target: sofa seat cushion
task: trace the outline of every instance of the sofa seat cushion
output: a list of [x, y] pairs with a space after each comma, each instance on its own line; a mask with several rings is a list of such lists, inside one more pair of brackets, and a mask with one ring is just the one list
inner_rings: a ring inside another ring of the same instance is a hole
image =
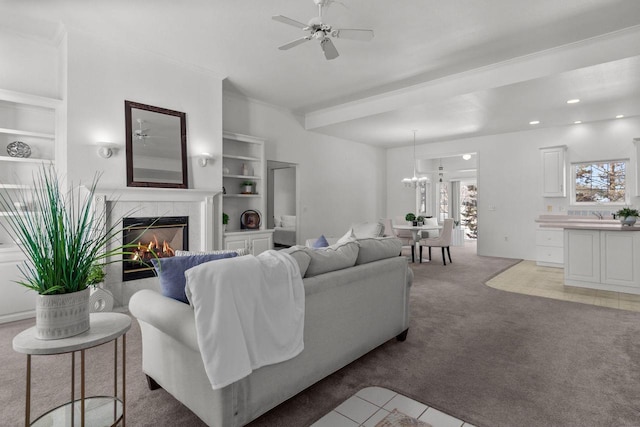
[[317, 249], [305, 248], [306, 253], [310, 256], [310, 263], [308, 268], [304, 277], [311, 277], [328, 272], [342, 269], [354, 266], [358, 256], [359, 246], [357, 242], [353, 241], [335, 244], [325, 248]]
[[398, 256], [400, 255], [402, 247], [402, 241], [394, 237], [378, 237], [374, 238], [362, 238], [357, 240], [360, 246], [358, 256], [356, 261], [356, 265], [364, 264], [383, 259]]

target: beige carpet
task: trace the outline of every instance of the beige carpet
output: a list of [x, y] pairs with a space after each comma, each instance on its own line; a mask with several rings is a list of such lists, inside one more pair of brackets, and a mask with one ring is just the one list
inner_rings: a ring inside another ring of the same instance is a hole
[[564, 270], [560, 268], [543, 267], [537, 266], [534, 261], [522, 261], [485, 283], [489, 286], [496, 289], [512, 292], [561, 300], [640, 312], [640, 295], [636, 295], [623, 293], [575, 287], [564, 285]]

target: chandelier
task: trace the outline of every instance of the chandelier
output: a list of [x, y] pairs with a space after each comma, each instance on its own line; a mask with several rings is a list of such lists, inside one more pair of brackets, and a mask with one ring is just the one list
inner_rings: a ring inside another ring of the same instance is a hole
[[409, 178], [403, 178], [402, 183], [404, 183], [405, 187], [409, 187], [413, 186], [415, 189], [418, 185], [418, 184], [426, 181], [429, 179], [426, 177], [417, 177], [416, 172], [416, 157], [415, 153], [416, 143], [416, 134], [417, 130], [413, 130], [413, 176]]

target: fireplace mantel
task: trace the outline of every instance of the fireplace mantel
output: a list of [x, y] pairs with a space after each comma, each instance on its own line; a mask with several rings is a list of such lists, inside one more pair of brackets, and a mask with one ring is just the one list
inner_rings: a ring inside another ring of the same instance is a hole
[[221, 192], [221, 190], [213, 189], [179, 189], [144, 187], [128, 187], [126, 188], [97, 188], [95, 194], [104, 196], [106, 201], [121, 201], [148, 202], [169, 201], [178, 202], [182, 201], [187, 202], [191, 201], [194, 202], [203, 201], [209, 197], [213, 197]]

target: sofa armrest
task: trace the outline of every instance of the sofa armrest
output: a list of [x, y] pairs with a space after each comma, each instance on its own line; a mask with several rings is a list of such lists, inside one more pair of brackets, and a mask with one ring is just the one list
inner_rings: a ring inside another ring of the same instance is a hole
[[148, 289], [137, 291], [131, 298], [129, 304], [129, 309], [132, 315], [140, 321], [147, 323], [193, 349], [199, 351], [195, 328], [195, 318], [193, 310], [191, 306], [170, 298], [166, 297], [159, 293]]

